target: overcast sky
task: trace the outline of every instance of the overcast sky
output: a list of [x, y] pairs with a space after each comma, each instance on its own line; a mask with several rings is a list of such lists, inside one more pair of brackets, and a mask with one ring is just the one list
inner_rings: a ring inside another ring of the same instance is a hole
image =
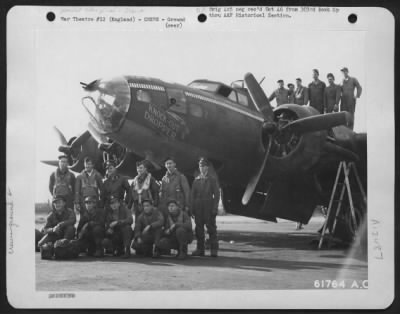
[[[277, 30], [272, 28], [261, 33], [255, 31], [215, 32], [172, 32], [164, 31], [142, 32], [107, 30], [97, 31], [86, 29], [41, 29], [36, 32], [35, 42], [36, 76], [35, 84], [36, 114], [35, 118], [36, 136], [36, 201], [46, 201], [50, 197], [47, 186], [49, 174], [55, 169], [49, 166], [41, 164], [39, 160], [57, 159], [59, 142], [52, 131], [52, 126], [56, 125], [65, 135], [67, 139], [84, 131], [87, 124], [88, 118], [81, 104], [82, 91], [79, 82], [89, 82], [98, 78], [105, 78], [123, 74], [153, 77], [168, 81], [186, 84], [200, 78], [221, 81], [228, 84], [235, 80], [242, 79], [246, 72], [252, 72], [258, 80], [265, 76], [262, 86], [268, 96], [276, 87], [277, 79], [284, 79], [286, 84], [290, 82], [295, 83], [295, 78], [302, 77], [304, 85], [312, 81], [311, 69], [316, 68], [320, 70], [320, 79], [326, 82], [326, 76], [330, 71], [335, 75], [337, 84], [343, 79], [339, 69], [346, 65], [350, 70], [350, 75], [357, 77], [362, 85], [365, 81], [364, 33], [360, 31], [300, 31], [296, 28]], [[364, 90], [361, 98], [357, 103], [355, 131], [366, 131], [365, 115], [368, 90]]]

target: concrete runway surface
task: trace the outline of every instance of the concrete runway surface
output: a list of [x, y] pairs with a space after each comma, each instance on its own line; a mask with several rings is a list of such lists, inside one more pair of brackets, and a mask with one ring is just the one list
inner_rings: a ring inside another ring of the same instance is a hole
[[[218, 258], [204, 257], [190, 257], [182, 262], [166, 255], [158, 259], [137, 257], [133, 254], [130, 259], [115, 257], [106, 257], [98, 259], [81, 255], [78, 259], [66, 261], [55, 261], [41, 260], [40, 253], [36, 253], [36, 289], [42, 291], [103, 291], [114, 290], [121, 291], [144, 290], [203, 290], [214, 289], [231, 290], [252, 289], [256, 290], [273, 289], [313, 289], [315, 280], [344, 280], [347, 286], [355, 280], [359, 283], [368, 278], [367, 259], [359, 251], [341, 248], [317, 250], [315, 244], [310, 243], [318, 237], [317, 231], [323, 223], [322, 217], [313, 217], [308, 225], [297, 232], [295, 223], [282, 220], [277, 223], [273, 223], [237, 216], [228, 215], [217, 217], [220, 250]], [[195, 239], [189, 247], [189, 253], [195, 249]], [[37, 219], [37, 226], [41, 225]]]

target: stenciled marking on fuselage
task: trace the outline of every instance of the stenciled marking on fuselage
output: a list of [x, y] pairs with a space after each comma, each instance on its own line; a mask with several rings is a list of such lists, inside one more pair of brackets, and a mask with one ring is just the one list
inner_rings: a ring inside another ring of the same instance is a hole
[[144, 118], [148, 121], [160, 131], [167, 136], [175, 139], [180, 127], [180, 125], [170, 116], [157, 108], [155, 105], [149, 104], [148, 108], [144, 114]]
[[185, 92], [185, 95], [193, 98], [219, 105], [250, 117], [259, 121], [264, 121], [264, 119], [258, 116], [245, 111], [235, 107], [229, 105], [221, 101], [211, 98], [189, 92]]
[[163, 86], [153, 85], [151, 84], [135, 83], [130, 82], [129, 85], [129, 87], [133, 88], [137, 88], [153, 90], [160, 91], [165, 91], [165, 88]]

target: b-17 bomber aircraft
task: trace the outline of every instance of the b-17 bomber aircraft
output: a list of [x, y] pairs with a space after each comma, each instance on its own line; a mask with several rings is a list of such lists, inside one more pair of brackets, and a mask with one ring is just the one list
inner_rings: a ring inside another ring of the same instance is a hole
[[[252, 74], [248, 73], [240, 83], [229, 85], [207, 80], [195, 80], [187, 86], [151, 78], [135, 76], [122, 76], [109, 79], [98, 79], [88, 84], [82, 83], [85, 94], [81, 101], [89, 116], [88, 131], [67, 141], [61, 132], [57, 129], [61, 144], [59, 151], [69, 155], [70, 170], [82, 171], [84, 157], [89, 156], [95, 160], [97, 169], [104, 173], [103, 164], [106, 159], [117, 160], [120, 173], [132, 178], [136, 175], [136, 161], [143, 159], [150, 160], [155, 178], [161, 178], [164, 172], [162, 168], [165, 157], [171, 155], [176, 158], [179, 170], [192, 180], [196, 170], [199, 156], [207, 157], [211, 161], [220, 183], [224, 208], [229, 213], [271, 221], [281, 218], [308, 224], [316, 205], [328, 205], [338, 166], [341, 161], [354, 162], [364, 187], [366, 189], [367, 165], [367, 138], [365, 133], [355, 133], [348, 126], [352, 115], [346, 112], [319, 114], [313, 107], [285, 104], [273, 109], [260, 85]], [[353, 203], [359, 217], [365, 215], [366, 205], [357, 193]], [[58, 165], [56, 161], [42, 161], [47, 164]]]

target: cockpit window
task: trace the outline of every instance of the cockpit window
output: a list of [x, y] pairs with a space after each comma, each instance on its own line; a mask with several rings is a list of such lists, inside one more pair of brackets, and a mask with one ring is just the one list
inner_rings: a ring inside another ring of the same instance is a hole
[[228, 99], [233, 100], [231, 101], [237, 102], [237, 98], [236, 93], [233, 89], [229, 95], [228, 94]]
[[178, 89], [171, 88], [167, 88], [167, 93], [169, 102], [168, 109], [168, 110], [173, 111], [179, 113], [186, 114], [187, 110], [186, 98], [182, 90]]
[[208, 82], [199, 82], [195, 81], [189, 84], [189, 86], [193, 88], [194, 88], [211, 92], [216, 92], [220, 84], [216, 83]]
[[107, 133], [114, 132], [118, 130], [124, 120], [124, 118], [129, 109], [131, 99], [129, 85], [124, 77], [118, 77], [108, 80], [99, 80], [83, 87], [87, 94], [82, 99], [82, 104], [90, 114], [91, 118], [102, 132]]
[[238, 100], [241, 105], [248, 107], [249, 105], [247, 96], [239, 92], [237, 93], [238, 97]]

